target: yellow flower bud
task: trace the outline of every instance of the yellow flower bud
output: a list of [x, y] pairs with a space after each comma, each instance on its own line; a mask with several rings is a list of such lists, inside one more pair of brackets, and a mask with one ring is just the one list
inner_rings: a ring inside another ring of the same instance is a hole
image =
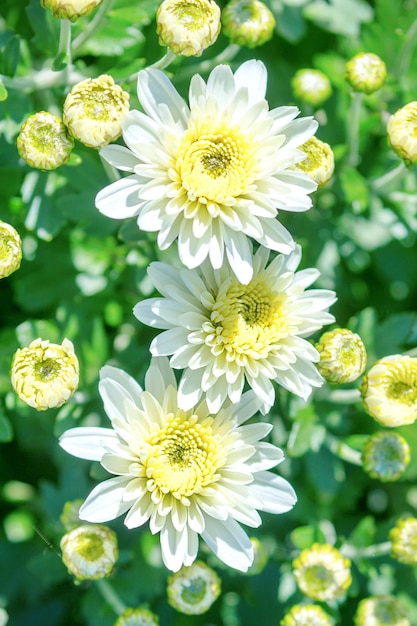
[[295, 74], [291, 81], [292, 88], [295, 98], [296, 98], [305, 103], [315, 107], [319, 106], [327, 100], [332, 95], [332, 88], [329, 80], [325, 74], [318, 70], [312, 69], [300, 69]]
[[382, 358], [375, 363], [368, 372], [363, 381], [361, 387], [362, 398], [367, 411], [376, 421], [387, 427], [396, 427], [414, 423], [417, 417], [417, 358], [400, 355], [393, 355]]
[[41, 0], [41, 5], [45, 8], [51, 11], [54, 17], [60, 19], [67, 19], [74, 22], [80, 17], [89, 15], [103, 0]]
[[80, 580], [96, 580], [110, 576], [112, 570], [118, 558], [118, 554], [117, 537], [114, 531], [104, 525], [92, 524], [86, 524], [77, 527], [63, 536], [60, 543], [63, 561], [70, 573]]
[[298, 586], [305, 595], [315, 600], [322, 601], [332, 600], [339, 597], [344, 594], [351, 584], [350, 560], [343, 557], [341, 553], [335, 548], [328, 544], [315, 544], [304, 550], [293, 562], [293, 572]]
[[68, 94], [65, 100], [63, 110], [63, 118], [71, 135], [88, 147], [100, 148], [117, 139], [122, 133], [122, 121], [129, 108], [129, 94], [116, 84], [111, 76], [102, 75], [94, 79], [89, 78], [75, 85]]
[[385, 64], [376, 54], [370, 53], [365, 53], [361, 52], [353, 57], [346, 65], [346, 79], [355, 91], [371, 94], [379, 89], [385, 82], [387, 74]]
[[393, 150], [402, 158], [407, 165], [411, 165], [417, 162], [417, 102], [414, 101], [401, 108], [389, 118], [387, 126], [388, 141]]
[[17, 150], [22, 159], [28, 163], [31, 167], [44, 170], [54, 170], [67, 162], [71, 154], [74, 144], [73, 140], [69, 135], [66, 127], [60, 118], [48, 112], [43, 111], [32, 115], [25, 121], [21, 127], [17, 140]]
[[7, 277], [18, 269], [19, 269], [22, 257], [21, 239], [17, 231], [9, 224], [0, 220], [0, 279]]
[[391, 482], [397, 480], [405, 471], [410, 461], [410, 448], [407, 442], [402, 436], [397, 433], [389, 431], [380, 431], [368, 437], [362, 449], [362, 461], [364, 470], [373, 478], [381, 480], [383, 482]]
[[156, 15], [157, 29], [160, 45], [168, 46], [174, 54], [186, 56], [200, 56], [204, 50], [215, 42], [220, 30], [220, 7], [212, 0], [164, 0], [159, 7]]
[[273, 13], [269, 9], [264, 3], [257, 0], [231, 0], [222, 11], [221, 22], [222, 20], [223, 33], [230, 39], [232, 43], [252, 48], [259, 46], [271, 39], [273, 35], [276, 23]]
[[328, 382], [341, 384], [354, 381], [361, 376], [366, 366], [367, 355], [365, 347], [361, 339], [358, 335], [347, 329], [339, 329], [341, 328], [326, 332], [321, 336], [316, 348], [320, 354], [320, 360], [317, 367], [322, 375]]
[[302, 171], [310, 177], [313, 181], [317, 183], [318, 188], [322, 187], [329, 181], [333, 174], [334, 170], [334, 155], [331, 146], [315, 137], [312, 137], [298, 148], [306, 153], [306, 158], [295, 165], [294, 169]]
[[407, 611], [399, 602], [395, 597], [386, 595], [387, 596], [374, 596], [366, 598], [360, 601], [355, 617], [355, 626], [411, 626]]
[[177, 572], [171, 575], [168, 580], [167, 592], [169, 604], [177, 610], [185, 614], [195, 615], [205, 613], [213, 604], [220, 594], [221, 588], [221, 582], [216, 572], [201, 561], [196, 561], [190, 566], [184, 566]]
[[395, 526], [390, 530], [389, 539], [391, 542], [391, 556], [398, 561], [405, 564], [414, 566], [417, 565], [417, 519], [413, 517], [408, 517], [398, 520]]
[[60, 345], [38, 338], [31, 343], [28, 347], [17, 350], [13, 359], [11, 371], [11, 381], [15, 391], [24, 403], [38, 410], [44, 410], [61, 406], [71, 397], [77, 388], [79, 380], [79, 366], [72, 342], [67, 339]]
[[332, 626], [332, 621], [328, 615], [319, 605], [309, 604], [300, 605], [300, 604], [292, 607], [286, 614], [280, 623], [280, 626]]
[[159, 618], [153, 613], [149, 610], [145, 608], [128, 608], [121, 614], [113, 626], [158, 626], [159, 622]]

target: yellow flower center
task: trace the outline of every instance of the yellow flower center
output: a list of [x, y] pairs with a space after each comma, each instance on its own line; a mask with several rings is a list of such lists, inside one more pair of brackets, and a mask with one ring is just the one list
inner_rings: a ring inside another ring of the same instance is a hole
[[175, 19], [189, 30], [197, 30], [203, 27], [212, 17], [212, 12], [209, 5], [199, 0], [188, 1], [175, 3], [168, 7], [168, 10], [174, 15]]
[[401, 365], [391, 366], [391, 379], [389, 380], [386, 393], [388, 398], [399, 402], [408, 406], [414, 406], [417, 402], [417, 364], [413, 363], [407, 363], [402, 367]]
[[174, 415], [169, 415], [163, 428], [154, 433], [148, 441], [149, 450], [144, 463], [145, 472], [148, 479], [148, 489], [156, 494], [158, 499], [164, 495], [169, 493], [176, 498], [181, 500], [201, 491], [208, 485], [218, 479], [216, 473], [220, 456], [217, 442], [211, 426], [214, 419], [208, 417], [200, 424], [196, 415], [187, 418], [184, 412], [180, 410]]
[[104, 551], [103, 538], [97, 534], [93, 532], [89, 533], [86, 533], [78, 537], [76, 547], [76, 552], [87, 561], [96, 561], [103, 555]]
[[247, 192], [254, 178], [255, 168], [255, 145], [250, 145], [238, 130], [229, 127], [225, 124], [213, 129], [209, 121], [206, 125], [195, 122], [185, 133], [179, 149], [177, 161], [177, 170], [183, 187], [187, 192], [189, 200], [209, 205], [213, 204], [231, 203], [231, 199], [235, 198]]
[[262, 276], [258, 276], [247, 285], [243, 285], [232, 279], [224, 283], [212, 308], [211, 319], [203, 328], [206, 332], [206, 344], [210, 346], [213, 354], [218, 355], [225, 351], [227, 361], [236, 361], [239, 366], [246, 366], [248, 358], [261, 359], [267, 358], [270, 351], [282, 338], [287, 336], [291, 331], [290, 324], [285, 308], [286, 296], [280, 293], [275, 292], [265, 283]]

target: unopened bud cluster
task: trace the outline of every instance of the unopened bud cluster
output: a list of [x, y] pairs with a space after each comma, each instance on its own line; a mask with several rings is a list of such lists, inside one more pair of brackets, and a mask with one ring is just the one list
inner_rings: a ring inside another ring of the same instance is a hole
[[186, 56], [200, 56], [204, 50], [215, 42], [220, 31], [220, 9], [214, 0], [164, 0], [159, 7], [156, 16], [158, 36], [160, 45], [167, 46], [175, 54]]
[[229, 38], [232, 43], [250, 48], [253, 48], [261, 45], [268, 41], [273, 35], [276, 23], [274, 16], [270, 10], [264, 3], [257, 0], [231, 0], [222, 11], [221, 22], [222, 20], [222, 32]]

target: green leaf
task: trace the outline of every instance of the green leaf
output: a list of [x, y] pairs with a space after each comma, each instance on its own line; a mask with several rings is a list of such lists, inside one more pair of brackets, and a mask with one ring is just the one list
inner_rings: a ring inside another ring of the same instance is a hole
[[[1, 49], [0, 56], [0, 73], [6, 76], [12, 77], [15, 75], [19, 60], [20, 50], [20, 38], [16, 35], [6, 31], [0, 38], [0, 45]], [[2, 46], [2, 40], [5, 42]]]
[[11, 424], [4, 413], [0, 406], [0, 442], [4, 443], [9, 442], [13, 440], [13, 429]]
[[365, 22], [371, 22], [373, 18], [373, 9], [363, 0], [330, 0], [330, 4], [324, 0], [314, 0], [311, 4], [307, 5], [304, 10], [304, 16], [320, 25], [324, 29], [337, 34], [357, 37], [359, 34], [361, 24]]
[[319, 423], [313, 407], [310, 405], [297, 412], [293, 426], [288, 440], [287, 449], [288, 455], [292, 457], [298, 457], [302, 456], [311, 450], [317, 451], [320, 447], [324, 439], [326, 431], [324, 426]]
[[344, 193], [346, 204], [352, 207], [356, 214], [364, 211], [369, 205], [369, 185], [367, 181], [356, 169], [349, 167], [345, 167], [340, 173], [340, 182]]

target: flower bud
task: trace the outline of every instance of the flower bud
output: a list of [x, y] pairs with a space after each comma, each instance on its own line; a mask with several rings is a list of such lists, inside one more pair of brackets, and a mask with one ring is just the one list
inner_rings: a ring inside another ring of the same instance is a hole
[[113, 626], [159, 626], [159, 618], [153, 613], [149, 610], [145, 608], [128, 608], [121, 614]]
[[51, 11], [54, 17], [60, 19], [67, 19], [73, 22], [77, 20], [81, 16], [88, 16], [103, 0], [41, 0], [41, 5], [45, 8]]
[[196, 561], [190, 566], [184, 566], [177, 572], [171, 575], [168, 580], [167, 593], [169, 604], [178, 611], [185, 614], [195, 615], [205, 613], [212, 605], [220, 594], [221, 588], [221, 582], [216, 572], [201, 561]]
[[334, 330], [326, 332], [321, 336], [316, 348], [320, 354], [320, 360], [317, 367], [324, 378], [329, 382], [338, 384], [352, 382], [361, 376], [365, 369], [366, 365], [367, 356], [364, 344], [359, 336], [348, 329], [339, 328]]
[[263, 44], [273, 37], [276, 22], [274, 16], [266, 5], [258, 0], [231, 0], [222, 11], [221, 19], [222, 23], [223, 33], [229, 38], [232, 43], [250, 48], [254, 48]]
[[349, 587], [352, 581], [350, 569], [350, 560], [343, 557], [341, 553], [335, 548], [328, 544], [314, 544], [309, 548], [303, 550], [300, 554], [293, 562], [293, 571], [298, 587], [304, 594], [313, 599], [319, 601], [326, 601], [335, 599], [344, 594]]
[[355, 91], [370, 94], [378, 90], [385, 82], [387, 74], [385, 64], [376, 54], [370, 53], [365, 53], [361, 52], [353, 57], [346, 65], [346, 79]]
[[398, 520], [396, 524], [391, 530], [389, 534], [389, 539], [391, 542], [391, 557], [404, 564], [413, 566], [417, 565], [417, 519], [413, 517], [407, 517]]
[[405, 471], [410, 461], [410, 448], [406, 440], [398, 433], [386, 431], [381, 431], [369, 436], [362, 449], [362, 461], [364, 470], [373, 478], [386, 482], [396, 481]]
[[377, 422], [387, 427], [396, 427], [414, 423], [417, 417], [417, 358], [400, 355], [393, 355], [382, 358], [375, 363], [364, 378], [360, 389], [366, 410]]
[[320, 106], [323, 103], [332, 95], [332, 88], [329, 80], [325, 74], [318, 70], [312, 69], [300, 69], [295, 74], [291, 81], [292, 89], [295, 97], [301, 101], [314, 107]]
[[314, 137], [312, 137], [298, 148], [306, 153], [306, 158], [295, 165], [293, 169], [302, 171], [310, 177], [317, 184], [318, 188], [323, 187], [330, 179], [334, 171], [334, 155], [332, 150], [328, 144]]
[[66, 127], [60, 118], [48, 112], [41, 111], [32, 115], [22, 124], [17, 140], [17, 149], [21, 158], [32, 167], [43, 170], [52, 170], [57, 168], [66, 163], [69, 159], [74, 145], [74, 141], [69, 135]]
[[159, 7], [156, 15], [157, 27], [157, 33], [160, 45], [168, 46], [174, 54], [186, 56], [200, 56], [204, 50], [215, 42], [220, 31], [220, 7], [212, 0], [164, 0]]
[[407, 611], [399, 602], [395, 597], [387, 595], [383, 596], [374, 596], [366, 598], [360, 601], [355, 617], [355, 626], [411, 626]]
[[31, 342], [29, 347], [17, 350], [13, 359], [11, 371], [11, 381], [14, 389], [20, 399], [28, 405], [38, 410], [44, 410], [50, 408], [57, 408], [66, 402], [73, 394], [77, 388], [79, 380], [79, 366], [72, 342], [65, 338], [61, 346], [39, 338]]
[[117, 537], [114, 531], [104, 525], [92, 524], [86, 524], [77, 527], [63, 536], [60, 544], [63, 561], [70, 573], [80, 580], [96, 580], [110, 576], [111, 572], [118, 557]]
[[401, 108], [389, 118], [387, 126], [388, 141], [393, 150], [397, 153], [399, 157], [403, 159], [406, 165], [411, 165], [417, 162], [417, 102], [414, 101]]
[[100, 148], [117, 139], [122, 133], [122, 121], [129, 108], [129, 94], [116, 84], [111, 76], [102, 75], [94, 79], [89, 78], [75, 85], [68, 94], [65, 100], [63, 110], [63, 118], [71, 135], [88, 147]]
[[14, 272], [19, 269], [22, 257], [21, 239], [17, 231], [9, 224], [0, 220], [0, 279], [7, 277]]
[[302, 605], [300, 604], [292, 607], [286, 614], [280, 623], [280, 626], [332, 626], [332, 621], [328, 615], [319, 605], [309, 604]]

